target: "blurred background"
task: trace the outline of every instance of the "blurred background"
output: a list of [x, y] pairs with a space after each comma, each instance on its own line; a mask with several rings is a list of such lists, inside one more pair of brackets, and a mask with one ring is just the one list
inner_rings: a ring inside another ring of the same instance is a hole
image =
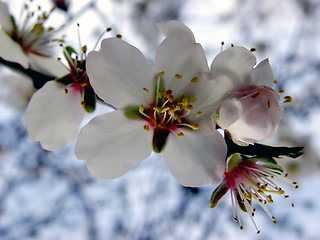
[[[259, 61], [269, 57], [277, 81], [276, 90], [284, 89], [293, 99], [292, 103], [284, 104], [285, 112], [276, 137], [267, 142], [272, 145], [305, 146], [305, 154], [297, 160], [282, 159], [277, 162], [285, 166], [291, 178], [299, 182], [299, 189], [295, 190], [290, 186], [283, 186], [290, 196], [289, 200], [295, 204], [294, 209], [289, 202], [279, 197], [274, 197], [275, 203], [270, 205], [270, 210], [277, 219], [276, 226], [261, 209], [257, 208], [255, 220], [261, 232], [258, 236], [254, 227], [247, 215], [242, 215], [244, 230], [240, 231], [237, 223], [232, 220], [232, 207], [229, 194], [221, 200], [216, 209], [209, 209], [210, 196], [216, 186], [206, 186], [199, 188], [184, 188], [174, 180], [159, 155], [153, 155], [120, 179], [106, 181], [94, 179], [87, 170], [84, 162], [76, 159], [73, 153], [73, 144], [58, 152], [49, 152], [42, 149], [39, 143], [32, 142], [27, 134], [23, 117], [26, 106], [34, 90], [31, 80], [10, 70], [4, 66], [0, 67], [0, 240], [25, 240], [30, 239], [53, 240], [113, 240], [124, 239], [141, 240], [170, 239], [180, 240], [223, 239], [302, 239], [311, 240], [320, 239], [319, 225], [320, 205], [318, 190], [320, 186], [320, 139], [319, 135], [320, 99], [320, 0], [223, 0], [98, 0], [64, 1], [34, 0], [35, 4], [50, 8], [55, 4], [61, 8], [54, 10], [49, 22], [56, 26], [65, 23], [65, 28], [58, 34], [66, 34], [66, 43], [78, 47], [78, 22], [81, 43], [88, 45], [88, 50], [92, 50], [102, 32], [108, 27], [114, 29], [104, 37], [121, 34], [123, 39], [137, 47], [152, 61], [157, 47], [162, 38], [155, 24], [174, 19], [182, 21], [191, 28], [198, 42], [202, 44], [208, 57], [208, 65], [221, 50], [221, 42], [225, 41], [224, 50], [232, 44], [258, 49], [255, 53]], [[23, 5], [22, 0], [8, 1], [11, 12], [17, 17]], [[109, 111], [108, 107], [100, 105], [97, 113]], [[61, 52], [55, 52], [56, 56], [61, 56]]]

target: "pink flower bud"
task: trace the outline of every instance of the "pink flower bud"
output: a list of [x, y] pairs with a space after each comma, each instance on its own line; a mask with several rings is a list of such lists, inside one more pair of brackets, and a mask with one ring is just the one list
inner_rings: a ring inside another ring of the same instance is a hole
[[216, 114], [215, 119], [219, 126], [230, 133], [233, 139], [248, 143], [252, 143], [272, 137], [276, 132], [278, 125], [283, 113], [283, 109], [279, 104], [279, 94], [274, 89], [264, 86], [263, 87], [257, 86], [251, 86], [243, 88], [228, 93], [223, 100]]

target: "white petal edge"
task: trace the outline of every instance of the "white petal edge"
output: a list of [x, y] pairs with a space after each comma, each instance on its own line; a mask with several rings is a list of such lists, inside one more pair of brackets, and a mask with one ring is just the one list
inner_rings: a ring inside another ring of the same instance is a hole
[[[138, 106], [145, 103], [145, 101], [150, 102], [152, 99], [154, 75], [153, 68], [150, 62], [148, 62], [141, 52], [136, 48], [121, 39], [113, 38], [103, 39], [101, 44], [101, 48], [99, 52], [93, 51], [88, 54], [87, 59], [87, 70], [91, 84], [96, 92], [105, 102], [109, 103], [118, 108], [121, 108], [129, 106]], [[149, 94], [143, 93], [143, 88], [149, 89]]]
[[168, 141], [162, 154], [164, 160], [173, 176], [181, 185], [186, 186], [196, 187], [207, 184], [214, 184], [218, 182], [224, 174], [225, 166], [225, 159], [227, 151], [227, 147], [221, 134], [217, 130], [212, 130], [205, 135], [197, 134], [197, 131], [184, 131], [184, 137], [180, 138], [174, 135], [169, 136]]
[[2, 28], [6, 31], [10, 31], [12, 29], [12, 25], [10, 20], [10, 16], [8, 6], [5, 2], [0, 1], [0, 24]]
[[18, 63], [19, 64], [25, 68], [28, 68], [29, 64], [29, 60], [27, 56], [23, 51], [20, 45], [16, 42], [11, 39], [4, 30], [0, 26], [0, 46], [2, 46], [0, 49], [0, 57], [7, 61], [14, 62]]
[[237, 46], [228, 49], [218, 54], [213, 61], [211, 65], [211, 74], [213, 78], [222, 75], [227, 76], [232, 81], [234, 85], [233, 89], [237, 89], [251, 84], [250, 74], [253, 68], [256, 63], [256, 58], [254, 54], [249, 50], [243, 47]]
[[151, 131], [147, 132], [143, 130], [144, 121], [140, 120], [132, 120], [125, 117], [124, 112], [120, 110], [116, 110], [116, 111], [98, 116], [92, 119], [88, 124], [84, 126], [79, 135], [75, 147], [75, 154], [79, 160], [86, 160], [87, 167], [94, 177], [105, 179], [112, 179], [120, 177], [126, 173], [141, 161], [145, 159], [151, 154], [152, 150], [151, 142], [152, 136]]
[[81, 97], [80, 92], [76, 91], [71, 88], [68, 88], [68, 93], [65, 93], [65, 85], [54, 81], [51, 81], [47, 83], [33, 95], [28, 106], [24, 117], [30, 138], [35, 141], [40, 141], [43, 148], [52, 151], [56, 151], [61, 149], [74, 140], [78, 132], [79, 125], [83, 118], [85, 112], [81, 104]]
[[157, 24], [157, 26], [161, 33], [165, 35], [166, 37], [170, 35], [177, 34], [182, 34], [191, 42], [195, 42], [195, 40], [194, 36], [192, 32], [186, 25], [181, 22], [173, 20], [171, 21], [169, 21], [163, 24]]
[[271, 66], [269, 62], [269, 59], [266, 59], [262, 61], [252, 70], [251, 75], [252, 83], [257, 86], [265, 86], [272, 87], [274, 84], [274, 79], [273, 72]]
[[68, 69], [59, 61], [57, 59], [49, 57], [45, 57], [33, 54], [29, 54], [30, 64], [30, 66], [32, 69], [51, 76], [58, 78], [63, 76], [69, 73]]
[[[209, 69], [204, 51], [201, 45], [195, 42], [191, 42], [186, 38], [184, 34], [174, 34], [169, 36], [165, 38], [158, 48], [155, 57], [155, 62], [156, 72], [160, 72], [164, 71], [163, 77], [166, 89], [172, 89], [174, 97], [178, 97], [182, 94], [181, 90], [187, 86], [193, 78], [198, 76], [200, 73], [209, 71]], [[182, 78], [175, 78], [176, 73], [182, 75]]]

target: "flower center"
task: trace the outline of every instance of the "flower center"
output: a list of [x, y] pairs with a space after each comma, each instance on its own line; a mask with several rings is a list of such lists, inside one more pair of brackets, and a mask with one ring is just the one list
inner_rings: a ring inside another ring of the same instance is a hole
[[[86, 69], [86, 63], [85, 56], [87, 48], [84, 45], [81, 49], [81, 52], [79, 58], [77, 54], [74, 59], [71, 56], [73, 53], [76, 54], [75, 50], [68, 46], [63, 48], [64, 54], [69, 65], [69, 72], [70, 73], [59, 79], [56, 80], [66, 85], [65, 92], [68, 95], [68, 88], [71, 87], [81, 94], [82, 98], [81, 103], [87, 112], [93, 112], [95, 109], [96, 98], [95, 93], [89, 81]], [[59, 57], [58, 60], [62, 60]]]
[[43, 56], [49, 56], [48, 47], [48, 43], [55, 40], [58, 41], [64, 41], [61, 39], [53, 39], [53, 34], [62, 28], [61, 27], [56, 29], [52, 27], [44, 27], [45, 23], [49, 17], [53, 10], [53, 9], [48, 13], [41, 11], [41, 7], [39, 5], [33, 12], [28, 4], [25, 4], [20, 15], [19, 23], [22, 23], [17, 25], [15, 21], [14, 17], [11, 16], [12, 28], [10, 32], [8, 33], [14, 41], [15, 41], [22, 47], [23, 51], [27, 54], [31, 53]]
[[[266, 205], [274, 202], [270, 193], [276, 193], [286, 199], [289, 197], [282, 188], [278, 187], [274, 180], [275, 179], [286, 182], [292, 185], [296, 188], [298, 188], [297, 182], [293, 182], [287, 178], [288, 174], [283, 172], [283, 169], [274, 162], [274, 160], [262, 160], [259, 164], [259, 159], [251, 159], [238, 161], [236, 158], [236, 164], [228, 171], [224, 174], [227, 186], [231, 191], [231, 195], [233, 207], [234, 220], [239, 222], [240, 228], [243, 229], [239, 215], [238, 208], [245, 212], [247, 212], [256, 228], [258, 233], [260, 232], [257, 227], [253, 218], [256, 209], [252, 207], [252, 199], [254, 199], [269, 216], [276, 225], [275, 217], [270, 214], [270, 212]], [[293, 203], [291, 207], [295, 207]]]
[[[171, 132], [175, 134], [179, 137], [183, 137], [184, 135], [180, 128], [187, 128], [185, 129], [195, 130], [199, 129], [199, 124], [191, 121], [187, 119], [188, 115], [194, 110], [194, 106], [192, 104], [196, 103], [197, 99], [193, 97], [183, 96], [176, 98], [173, 95], [173, 91], [170, 89], [164, 89], [162, 81], [162, 77], [164, 74], [164, 72], [160, 72], [157, 76], [157, 81], [155, 89], [154, 101], [147, 107], [140, 105], [139, 110], [140, 117], [147, 121], [147, 124], [144, 125], [144, 130], [148, 132], [151, 126], [154, 130], [153, 141], [153, 147], [154, 151], [158, 153], [161, 152], [166, 142], [167, 137]], [[175, 79], [181, 79], [183, 75], [175, 74]], [[149, 89], [143, 88], [144, 94], [149, 94]], [[201, 112], [199, 111], [194, 115], [200, 116]], [[193, 81], [196, 82], [194, 78]]]

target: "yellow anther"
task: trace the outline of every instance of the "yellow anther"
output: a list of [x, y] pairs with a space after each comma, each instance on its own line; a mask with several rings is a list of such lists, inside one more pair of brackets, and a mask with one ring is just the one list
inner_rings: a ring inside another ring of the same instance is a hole
[[274, 80], [274, 81], [275, 86], [278, 82], [277, 80]]
[[200, 111], [199, 110], [196, 114], [196, 117], [199, 117], [200, 116], [202, 112]]
[[196, 103], [197, 99], [196, 98], [192, 98], [190, 99], [191, 103]]
[[158, 98], [162, 98], [165, 94], [163, 91], [159, 91], [161, 92], [158, 92]]
[[87, 46], [85, 44], [84, 47], [83, 45], [81, 49], [83, 53], [86, 53], [87, 51]]
[[150, 92], [149, 91], [147, 88], [143, 88], [143, 91], [146, 93]]
[[142, 105], [140, 105], [139, 110], [140, 113], [144, 112], [144, 106]]
[[181, 119], [181, 117], [180, 116], [175, 114], [174, 116], [174, 120], [177, 120], [180, 124], [182, 122]]
[[147, 133], [149, 130], [149, 126], [148, 125], [144, 125], [143, 128]]
[[163, 113], [171, 109], [169, 107], [165, 107], [161, 109], [160, 112], [161, 113]]
[[120, 34], [116, 34], [116, 37], [119, 39], [123, 38], [122, 37], [122, 35]]
[[189, 102], [187, 97], [184, 97], [183, 99], [183, 103], [184, 105], [188, 105]]
[[185, 106], [185, 109], [188, 111], [192, 111], [193, 110], [193, 106], [192, 105], [189, 105]]
[[198, 77], [195, 77], [189, 81], [192, 83], [196, 83], [198, 81]]
[[163, 109], [159, 107], [154, 106], [156, 107], [153, 107], [153, 110], [157, 112], [159, 112]]
[[284, 97], [285, 101], [283, 102], [292, 102], [292, 97], [290, 96], [286, 96]]
[[233, 220], [236, 222], [238, 222], [238, 219], [234, 217]]
[[173, 108], [174, 113], [175, 111], [179, 111], [181, 109], [179, 105], [176, 105], [174, 109]]
[[66, 94], [68, 93], [68, 89], [65, 88], [64, 90]]
[[192, 125], [192, 129], [194, 130], [198, 130], [199, 128], [199, 124], [196, 123]]
[[183, 77], [181, 74], [175, 74], [175, 78], [180, 79]]
[[185, 135], [181, 132], [180, 132], [176, 134], [178, 137], [183, 137]]
[[157, 76], [160, 77], [162, 77], [164, 75], [164, 71], [160, 72], [159, 72]]
[[280, 94], [285, 92], [285, 90], [279, 90], [278, 93], [280, 93]]

